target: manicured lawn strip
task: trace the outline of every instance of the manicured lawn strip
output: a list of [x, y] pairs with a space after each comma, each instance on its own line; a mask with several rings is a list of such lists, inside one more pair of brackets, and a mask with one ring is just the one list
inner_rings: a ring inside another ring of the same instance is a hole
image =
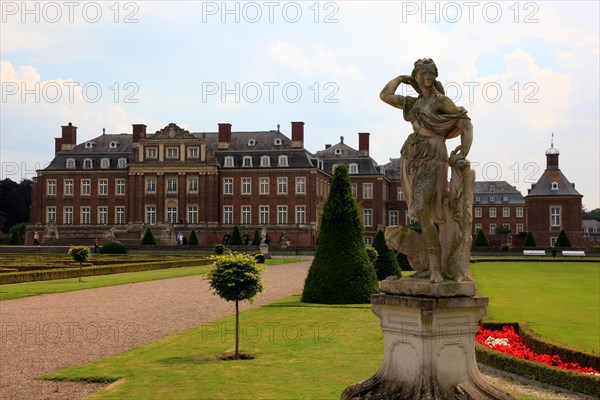
[[[230, 355], [234, 346], [234, 318], [229, 317], [169, 336], [147, 345], [107, 358], [47, 375], [45, 379], [96, 381], [115, 381], [122, 378], [119, 384], [99, 392], [89, 399], [161, 399], [165, 398], [188, 399], [338, 399], [343, 389], [351, 384], [367, 378], [377, 371], [382, 359], [382, 334], [379, 327], [379, 320], [371, 313], [369, 305], [334, 306], [315, 306], [298, 303], [298, 295], [270, 305], [245, 311], [241, 315], [240, 323], [241, 335], [240, 350], [254, 356], [254, 360], [232, 361], [218, 361], [215, 357], [226, 352]], [[533, 399], [522, 395], [519, 399]]]
[[[91, 276], [82, 278], [82, 282], [78, 282], [77, 278], [21, 283], [0, 286], [0, 301], [45, 294], [57, 293], [94, 288], [140, 282], [196, 275], [206, 274], [212, 265], [200, 265], [200, 266], [173, 268], [145, 271], [95, 276]], [[301, 260], [295, 259], [276, 258], [267, 260], [266, 265], [274, 265], [297, 262]]]
[[481, 262], [471, 264], [471, 270], [480, 294], [490, 298], [488, 314], [485, 320], [503, 322], [513, 322], [526, 321], [533, 330], [549, 340], [588, 352], [600, 352], [600, 265], [593, 263], [563, 262], [552, 263], [546, 262]]

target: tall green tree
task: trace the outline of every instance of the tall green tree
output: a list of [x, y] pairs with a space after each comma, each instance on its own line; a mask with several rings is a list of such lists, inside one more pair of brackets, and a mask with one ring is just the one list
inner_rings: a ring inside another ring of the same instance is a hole
[[236, 329], [235, 352], [234, 357], [237, 361], [240, 357], [239, 348], [239, 302], [245, 300], [252, 301], [255, 296], [264, 289], [261, 280], [261, 275], [262, 269], [256, 265], [255, 259], [253, 256], [245, 254], [228, 254], [226, 255], [218, 256], [215, 262], [214, 267], [207, 275], [210, 283], [210, 286], [218, 296], [227, 301], [235, 301]]
[[0, 230], [7, 233], [11, 227], [20, 223], [28, 223], [30, 219], [31, 191], [32, 180], [24, 179], [19, 183], [17, 183], [8, 178], [0, 181]]
[[258, 230], [255, 230], [254, 236], [252, 241], [250, 245], [257, 246], [261, 244], [261, 238]]
[[156, 245], [157, 243], [150, 227], [149, 226], [146, 230], [141, 242], [142, 245]]
[[239, 229], [237, 225], [233, 227], [233, 231], [227, 243], [227, 245], [243, 245], [244, 243]]
[[524, 247], [536, 247], [537, 245], [534, 237], [532, 232], [530, 231], [529, 231], [526, 236], [524, 240]]
[[561, 229], [555, 243], [555, 247], [571, 247], [571, 243], [564, 229]]
[[378, 256], [374, 263], [374, 267], [379, 280], [383, 280], [390, 276], [401, 277], [401, 270], [396, 257], [393, 251], [389, 249], [385, 240], [385, 236], [383, 230], [378, 230], [373, 243], [373, 246], [378, 253]]
[[484, 230], [479, 229], [477, 233], [476, 237], [473, 243], [473, 246], [490, 246], [489, 240], [488, 240], [483, 231]]
[[196, 234], [195, 230], [192, 230], [190, 237], [187, 244], [191, 246], [198, 245], [199, 245], [198, 239]]
[[335, 169], [328, 198], [323, 207], [323, 212], [320, 225], [321, 229], [314, 258], [305, 281], [302, 297], [303, 302], [327, 304], [340, 304], [369, 303], [371, 294], [379, 292], [378, 280], [373, 266], [369, 260], [363, 242], [364, 229], [358, 206], [351, 190], [351, 185], [347, 166], [341, 163]]

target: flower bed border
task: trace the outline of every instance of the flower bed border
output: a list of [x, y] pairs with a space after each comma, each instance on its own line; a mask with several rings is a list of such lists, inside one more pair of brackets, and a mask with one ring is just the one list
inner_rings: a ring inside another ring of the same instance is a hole
[[[557, 368], [511, 356], [486, 347], [476, 342], [475, 347], [477, 361], [483, 364], [530, 379], [600, 398], [600, 377]], [[600, 362], [600, 356], [594, 354], [583, 352], [548, 341], [532, 331], [526, 323], [482, 323], [484, 329], [501, 330], [503, 326], [512, 326], [515, 332], [522, 338], [524, 343], [532, 350], [538, 353], [549, 354], [557, 354], [566, 362], [576, 362], [584, 366], [589, 366], [595, 369]]]

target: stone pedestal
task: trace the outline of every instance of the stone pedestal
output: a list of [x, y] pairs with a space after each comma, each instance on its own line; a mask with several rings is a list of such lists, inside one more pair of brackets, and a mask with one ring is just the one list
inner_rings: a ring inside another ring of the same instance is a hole
[[423, 400], [444, 399], [468, 400], [491, 399], [513, 400], [512, 396], [494, 387], [483, 380], [476, 363], [474, 347], [474, 336], [477, 330], [477, 323], [487, 312], [488, 299], [484, 297], [422, 297], [388, 294], [372, 295], [372, 310], [381, 320], [381, 328], [383, 332], [384, 354], [381, 366], [373, 377], [349, 387], [342, 393], [341, 399]]
[[264, 243], [261, 243], [259, 246], [259, 250], [263, 256], [266, 258], [264, 259], [268, 259], [272, 258], [269, 252], [269, 245]]

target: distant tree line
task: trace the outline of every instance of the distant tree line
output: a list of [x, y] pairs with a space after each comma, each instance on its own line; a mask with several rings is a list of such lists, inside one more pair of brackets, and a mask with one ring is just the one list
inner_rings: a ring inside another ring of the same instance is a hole
[[596, 220], [600, 222], [600, 207], [589, 211], [584, 209], [582, 213], [582, 219], [587, 220]]
[[32, 181], [28, 179], [23, 179], [19, 184], [8, 178], [0, 181], [0, 231], [8, 233], [10, 228], [20, 223], [28, 223], [30, 215], [31, 191]]

